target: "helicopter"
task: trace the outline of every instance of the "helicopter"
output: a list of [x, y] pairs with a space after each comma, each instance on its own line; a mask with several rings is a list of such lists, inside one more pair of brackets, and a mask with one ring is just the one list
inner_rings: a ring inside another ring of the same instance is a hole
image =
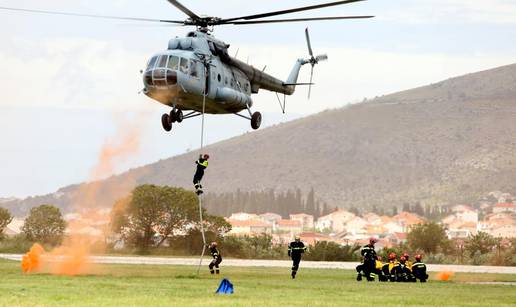
[[[367, 0], [345, 0], [239, 17], [225, 18], [198, 15], [176, 0], [166, 0], [189, 17], [185, 20], [169, 20], [81, 14], [16, 8], [0, 7], [1, 10], [110, 19], [165, 23], [186, 26], [193, 26], [197, 28], [181, 38], [177, 37], [170, 40], [166, 51], [158, 52], [151, 57], [145, 69], [141, 71], [144, 87], [142, 92], [151, 99], [171, 108], [170, 112], [162, 115], [161, 120], [162, 127], [167, 132], [171, 131], [173, 123], [181, 123], [183, 120], [206, 114], [234, 114], [250, 121], [252, 130], [259, 129], [262, 121], [261, 112], [252, 112], [253, 101], [251, 96], [258, 93], [260, 89], [276, 92], [281, 109], [285, 112], [286, 96], [295, 94], [296, 86], [308, 85], [310, 95], [315, 65], [327, 60], [328, 56], [324, 54], [315, 56], [312, 49], [308, 28], [304, 31], [310, 58], [304, 59], [297, 59], [287, 79], [281, 80], [229, 55], [228, 50], [231, 46], [213, 36], [214, 27], [224, 25], [246, 25], [329, 20], [360, 19], [371, 18], [375, 16], [345, 16], [278, 19], [263, 19], [269, 17], [359, 2]], [[298, 83], [299, 70], [308, 63], [311, 67], [310, 83]], [[283, 103], [278, 94], [283, 94]]]

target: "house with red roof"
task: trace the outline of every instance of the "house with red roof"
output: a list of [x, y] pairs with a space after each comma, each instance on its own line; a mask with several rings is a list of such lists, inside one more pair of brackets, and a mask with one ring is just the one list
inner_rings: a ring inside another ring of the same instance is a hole
[[409, 231], [411, 226], [424, 223], [425, 221], [424, 219], [415, 214], [403, 211], [397, 215], [393, 217], [393, 219], [396, 223], [402, 227], [402, 232], [407, 232]]
[[315, 245], [316, 242], [327, 241], [333, 241], [332, 238], [327, 235], [319, 233], [313, 232], [302, 232], [302, 233], [298, 235], [300, 236], [302, 243], [303, 241], [305, 245]]

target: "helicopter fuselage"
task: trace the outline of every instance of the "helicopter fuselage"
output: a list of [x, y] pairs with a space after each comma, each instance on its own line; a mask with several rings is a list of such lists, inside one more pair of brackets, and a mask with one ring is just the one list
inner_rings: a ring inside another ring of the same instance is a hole
[[264, 89], [287, 95], [293, 94], [301, 66], [308, 62], [301, 59], [297, 61], [287, 81], [280, 80], [237, 59], [230, 57], [227, 50], [230, 46], [203, 32], [190, 32], [185, 38], [177, 38], [170, 40], [167, 50], [154, 55], [149, 61], [147, 67], [143, 73], [144, 93], [151, 98], [165, 105], [182, 110], [202, 112], [204, 100], [205, 104], [205, 113], [220, 114], [237, 113], [253, 106], [251, 95], [258, 93], [259, 89]]

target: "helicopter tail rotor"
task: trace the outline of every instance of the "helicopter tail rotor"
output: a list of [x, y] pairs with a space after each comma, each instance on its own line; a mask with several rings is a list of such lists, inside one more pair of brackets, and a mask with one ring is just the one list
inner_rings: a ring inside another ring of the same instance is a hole
[[312, 82], [313, 80], [314, 68], [317, 63], [318, 65], [320, 61], [324, 61], [328, 60], [328, 56], [325, 54], [314, 56], [312, 47], [308, 28], [305, 29], [305, 33], [307, 44], [308, 49], [310, 57], [310, 58], [306, 60], [306, 63], [309, 63], [311, 66], [310, 78], [308, 95], [308, 99], [310, 99], [311, 93]]

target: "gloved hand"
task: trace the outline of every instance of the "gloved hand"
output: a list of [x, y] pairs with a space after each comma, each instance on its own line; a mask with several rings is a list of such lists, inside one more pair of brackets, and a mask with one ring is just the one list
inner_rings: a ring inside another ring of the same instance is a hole
[[288, 256], [290, 257], [291, 256], [291, 252], [289, 250], [288, 252]]

